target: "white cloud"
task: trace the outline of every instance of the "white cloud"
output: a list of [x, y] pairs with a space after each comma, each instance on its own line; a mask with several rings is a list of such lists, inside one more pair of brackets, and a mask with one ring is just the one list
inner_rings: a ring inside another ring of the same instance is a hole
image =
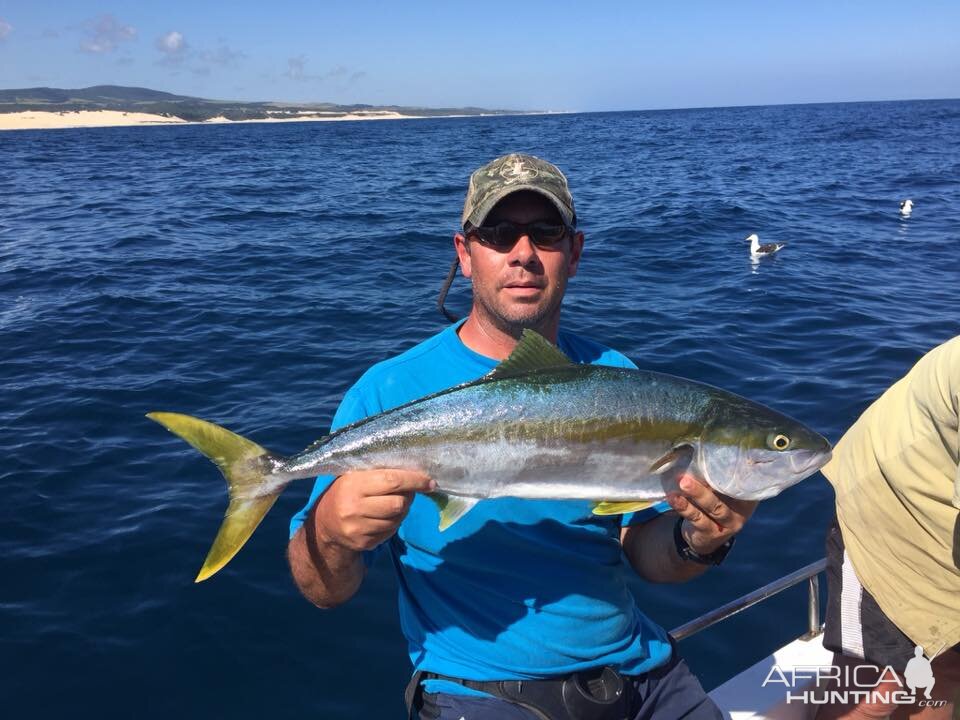
[[159, 50], [169, 56], [183, 53], [186, 49], [186, 45], [182, 33], [176, 31], [172, 31], [157, 39], [156, 45]]
[[0, 19], [0, 41], [6, 39], [13, 30], [13, 26], [1, 18]]
[[121, 42], [135, 39], [137, 32], [134, 27], [120, 23], [113, 15], [105, 14], [86, 22], [83, 29], [86, 39], [81, 42], [81, 50], [95, 54], [107, 53], [115, 51]]
[[200, 51], [199, 58], [202, 63], [213, 65], [228, 66], [234, 66], [246, 58], [246, 54], [241, 51], [236, 51], [225, 45], [221, 45], [212, 51]]
[[342, 85], [350, 85], [367, 76], [365, 71], [352, 71], [348, 68], [342, 65], [338, 65], [324, 75], [324, 79], [337, 81]]
[[162, 57], [157, 64], [178, 67], [188, 60], [192, 52], [185, 39], [182, 33], [174, 30], [167, 33], [157, 38], [155, 45]]
[[247, 57], [242, 51], [234, 50], [221, 42], [219, 46], [212, 50], [197, 48], [187, 43], [182, 33], [178, 31], [171, 31], [159, 37], [156, 41], [156, 47], [160, 52], [162, 56], [157, 64], [171, 67], [175, 69], [187, 69], [196, 75], [209, 76], [215, 67], [231, 67], [237, 65]]
[[321, 80], [320, 76], [310, 75], [306, 73], [306, 66], [307, 60], [304, 54], [287, 59], [287, 69], [283, 74], [288, 78], [299, 81]]
[[287, 59], [287, 70], [282, 74], [286, 77], [297, 81], [310, 82], [317, 82], [332, 81], [339, 86], [350, 86], [367, 75], [364, 71], [353, 71], [344, 65], [338, 65], [324, 74], [311, 74], [306, 71], [307, 58], [303, 55]]

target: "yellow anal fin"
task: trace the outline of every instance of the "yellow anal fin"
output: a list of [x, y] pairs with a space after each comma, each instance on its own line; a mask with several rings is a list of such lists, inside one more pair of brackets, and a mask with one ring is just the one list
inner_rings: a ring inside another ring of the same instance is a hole
[[455, 523], [480, 501], [476, 498], [449, 495], [442, 492], [435, 492], [427, 495], [437, 505], [440, 515], [439, 523], [438, 527], [440, 531], [444, 531]]
[[596, 515], [615, 515], [636, 512], [647, 508], [653, 505], [657, 501], [653, 500], [647, 500], [645, 501], [611, 502], [604, 501], [598, 503], [592, 508], [592, 513]]

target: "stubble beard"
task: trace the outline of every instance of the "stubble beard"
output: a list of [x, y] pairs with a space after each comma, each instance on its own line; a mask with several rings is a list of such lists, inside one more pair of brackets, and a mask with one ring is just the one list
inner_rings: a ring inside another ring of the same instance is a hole
[[519, 337], [524, 329], [531, 329], [543, 332], [545, 326], [559, 318], [564, 288], [561, 282], [561, 286], [554, 289], [556, 294], [540, 303], [526, 305], [521, 303], [489, 302], [483, 293], [475, 293], [474, 302], [486, 320], [502, 331], [514, 337]]

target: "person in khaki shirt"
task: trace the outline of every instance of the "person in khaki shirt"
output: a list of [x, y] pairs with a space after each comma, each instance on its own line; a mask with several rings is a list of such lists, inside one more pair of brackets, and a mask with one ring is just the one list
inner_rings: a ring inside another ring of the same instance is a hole
[[[854, 667], [876, 665], [877, 690], [888, 695], [889, 702], [882, 696], [821, 707], [817, 720], [894, 717], [936, 720], [960, 717], [960, 473], [957, 460], [960, 453], [960, 335], [929, 351], [908, 373], [875, 401], [837, 443], [831, 461], [821, 470], [836, 490], [836, 521], [827, 536], [829, 598], [823, 645], [835, 652], [834, 665], [849, 668], [847, 675], [857, 678], [857, 687], [841, 686], [830, 690], [863, 690], [864, 672], [853, 675]], [[892, 690], [914, 696], [909, 704], [895, 702]]]

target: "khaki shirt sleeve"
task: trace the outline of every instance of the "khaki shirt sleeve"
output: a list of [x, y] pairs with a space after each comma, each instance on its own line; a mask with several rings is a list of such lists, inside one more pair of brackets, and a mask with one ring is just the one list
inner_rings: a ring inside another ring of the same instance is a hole
[[[953, 447], [947, 449], [954, 460], [960, 459], [960, 336], [956, 336], [928, 354], [935, 357], [932, 367], [932, 371], [925, 373], [924, 398], [931, 415], [939, 419], [942, 436], [948, 445], [952, 443]], [[950, 503], [960, 510], [960, 461], [953, 469], [953, 496]]]
[[956, 474], [955, 479], [954, 496], [952, 501], [954, 506], [960, 510], [960, 465], [958, 465], [957, 473]]
[[[955, 474], [954, 483], [954, 495], [952, 501], [953, 506], [960, 509], [960, 464], [958, 464]], [[958, 427], [957, 437], [955, 438], [957, 455], [960, 458], [960, 427]], [[954, 407], [960, 408], [960, 392], [958, 392], [954, 399]]]

